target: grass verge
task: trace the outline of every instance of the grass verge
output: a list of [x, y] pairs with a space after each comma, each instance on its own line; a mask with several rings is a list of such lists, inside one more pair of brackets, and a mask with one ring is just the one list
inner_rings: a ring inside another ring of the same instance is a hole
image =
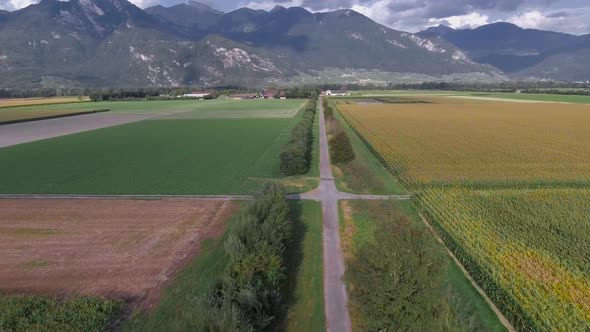
[[293, 241], [287, 251], [287, 278], [284, 289], [287, 307], [283, 330], [290, 332], [325, 331], [325, 323], [323, 281], [323, 266], [322, 233], [323, 228], [321, 207], [319, 202], [307, 201], [290, 201], [293, 223]]
[[182, 270], [178, 273], [174, 280], [166, 289], [157, 307], [150, 312], [135, 312], [130, 319], [122, 323], [120, 331], [199, 331], [203, 330], [202, 322], [205, 314], [202, 310], [202, 302], [209, 293], [214, 284], [223, 274], [227, 265], [229, 258], [224, 249], [224, 244], [237, 217], [236, 216], [227, 221], [228, 230], [222, 238], [216, 239], [209, 239], [202, 242], [199, 254]]

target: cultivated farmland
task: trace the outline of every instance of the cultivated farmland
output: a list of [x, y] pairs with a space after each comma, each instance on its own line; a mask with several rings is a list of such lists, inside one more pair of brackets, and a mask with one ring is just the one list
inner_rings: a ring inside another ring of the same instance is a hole
[[403, 181], [412, 185], [437, 183], [471, 183], [492, 184], [509, 181], [514, 183], [531, 182], [560, 182], [587, 183], [590, 178], [590, 132], [586, 124], [590, 121], [590, 109], [585, 105], [565, 105], [549, 103], [525, 104], [464, 100], [445, 98], [427, 98], [429, 104], [338, 105], [341, 112], [370, 143], [377, 148]]
[[237, 203], [217, 201], [165, 200], [151, 201], [129, 200], [81, 200], [77, 201], [57, 199], [1, 199], [0, 204], [0, 258], [0, 290], [5, 294], [24, 293], [54, 295], [82, 294], [129, 300], [152, 301], [158, 294], [158, 288], [198, 251], [200, 241], [223, 235], [224, 221], [236, 211]]
[[[134, 116], [146, 116], [150, 120], [7, 147], [0, 150], [0, 193], [90, 194], [211, 194], [254, 193], [260, 188], [265, 179], [281, 177], [278, 156], [280, 150], [288, 138], [291, 127], [296, 123], [297, 111], [305, 100], [269, 101], [251, 101], [221, 100], [212, 102], [200, 101], [188, 104], [184, 101], [173, 102], [127, 103], [128, 109], [119, 108], [118, 103], [95, 103], [114, 109], [113, 113], [133, 112]], [[167, 106], [171, 108], [156, 109], [154, 105]], [[150, 115], [160, 111], [161, 116], [155, 118]], [[206, 116], [199, 116], [200, 112], [206, 112]], [[184, 114], [184, 118], [173, 118]]]
[[428, 104], [340, 105], [339, 110], [380, 156], [386, 165], [408, 188], [416, 193], [416, 203], [469, 272], [518, 330], [585, 330], [590, 328], [590, 246], [590, 203], [590, 133], [587, 129], [590, 113], [587, 105], [497, 102], [437, 97], [424, 99]]
[[54, 97], [50, 98], [20, 98], [0, 99], [0, 108], [24, 106], [39, 105], [61, 104], [68, 103], [78, 103], [87, 101], [90, 99], [87, 97]]
[[45, 118], [66, 116], [69, 114], [76, 114], [80, 112], [74, 109], [66, 110], [62, 110], [56, 109], [54, 110], [37, 110], [15, 111], [0, 111], [0, 124], [8, 122], [12, 122], [28, 120], [34, 120], [40, 118]]

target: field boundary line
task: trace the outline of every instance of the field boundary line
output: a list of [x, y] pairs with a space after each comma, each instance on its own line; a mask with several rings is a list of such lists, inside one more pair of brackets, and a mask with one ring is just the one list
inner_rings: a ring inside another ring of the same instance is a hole
[[110, 199], [143, 199], [147, 200], [154, 199], [154, 200], [161, 199], [171, 199], [216, 200], [250, 200], [254, 197], [250, 195], [165, 195], [167, 194], [160, 195], [156, 194], [148, 195], [120, 194], [122, 195], [110, 194], [0, 194], [0, 199], [76, 199], [80, 200], [103, 199], [107, 200]]
[[83, 111], [70, 113], [66, 113], [51, 115], [20, 119], [0, 121], [0, 125], [6, 125], [38, 121], [61, 118], [78, 116], [92, 114], [108, 112], [111, 111], [108, 109], [96, 109], [98, 110]]
[[516, 330], [504, 315], [497, 307], [495, 304], [475, 281], [454, 254], [447, 246], [446, 244], [428, 221], [420, 210], [416, 209], [422, 221], [437, 240], [437, 241], [443, 245], [448, 254], [454, 262], [460, 269], [464, 275], [469, 281], [476, 290], [483, 298], [497, 316], [503, 326], [510, 332], [516, 332]]

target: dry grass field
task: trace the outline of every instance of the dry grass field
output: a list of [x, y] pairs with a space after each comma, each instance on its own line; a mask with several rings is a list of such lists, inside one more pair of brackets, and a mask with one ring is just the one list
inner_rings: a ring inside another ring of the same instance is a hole
[[590, 139], [590, 110], [587, 105], [548, 103], [520, 103], [428, 97], [425, 104], [338, 105], [339, 110], [381, 157], [388, 167], [416, 196], [415, 202], [450, 248], [478, 283], [518, 330], [553, 331], [590, 331]]
[[91, 100], [87, 97], [51, 97], [49, 98], [20, 98], [0, 99], [0, 108], [7, 107], [23, 106], [42, 105], [54, 104], [82, 102]]
[[239, 204], [219, 201], [169, 200], [143, 201], [133, 200], [1, 199], [0, 205], [0, 294], [85, 295], [103, 296], [131, 301], [152, 302], [158, 296], [160, 287], [168, 281], [199, 249], [199, 244], [205, 239], [221, 236], [224, 231], [224, 221], [235, 212]]
[[421, 104], [340, 105], [339, 108], [348, 121], [352, 123], [395, 169], [403, 181], [409, 183], [455, 182], [534, 181], [577, 181], [590, 179], [590, 109], [585, 105], [568, 105], [552, 103], [528, 103], [494, 102], [475, 100], [460, 100], [448, 98], [428, 98], [433, 103]]

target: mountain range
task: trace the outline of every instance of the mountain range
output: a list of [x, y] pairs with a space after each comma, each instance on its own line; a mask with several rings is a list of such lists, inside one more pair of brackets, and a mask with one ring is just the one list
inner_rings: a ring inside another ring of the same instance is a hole
[[[299, 7], [286, 8], [279, 6], [270, 11], [242, 8], [226, 14], [195, 1], [170, 7], [155, 6], [143, 10], [125, 0], [44, 0], [14, 12], [0, 12], [0, 88], [69, 86], [106, 87], [248, 85], [346, 82], [363, 83], [410, 82], [444, 80], [502, 80], [514, 75], [558, 79], [570, 79], [561, 72], [571, 72], [567, 67], [550, 73], [551, 63], [559, 62], [564, 53], [574, 57], [582, 57], [588, 50], [588, 38], [568, 35], [569, 44], [557, 36], [553, 47], [529, 46], [517, 48], [501, 44], [503, 38], [485, 37], [486, 29], [456, 30], [444, 27], [432, 28], [417, 34], [399, 31], [383, 26], [352, 10], [313, 13]], [[493, 45], [477, 42], [482, 38], [489, 38]], [[523, 64], [519, 67], [510, 63], [511, 59]], [[571, 78], [579, 79], [574, 69]]]
[[456, 30], [442, 25], [430, 28], [418, 34], [425, 38], [441, 38], [457, 46], [467, 55], [475, 61], [482, 64], [489, 64], [501, 70], [511, 77], [521, 79], [549, 79], [569, 81], [585, 81], [590, 80], [590, 61], [587, 60], [590, 55], [590, 35], [579, 36], [562, 33], [532, 29], [524, 29], [509, 23], [500, 22], [486, 25], [473, 29]]

